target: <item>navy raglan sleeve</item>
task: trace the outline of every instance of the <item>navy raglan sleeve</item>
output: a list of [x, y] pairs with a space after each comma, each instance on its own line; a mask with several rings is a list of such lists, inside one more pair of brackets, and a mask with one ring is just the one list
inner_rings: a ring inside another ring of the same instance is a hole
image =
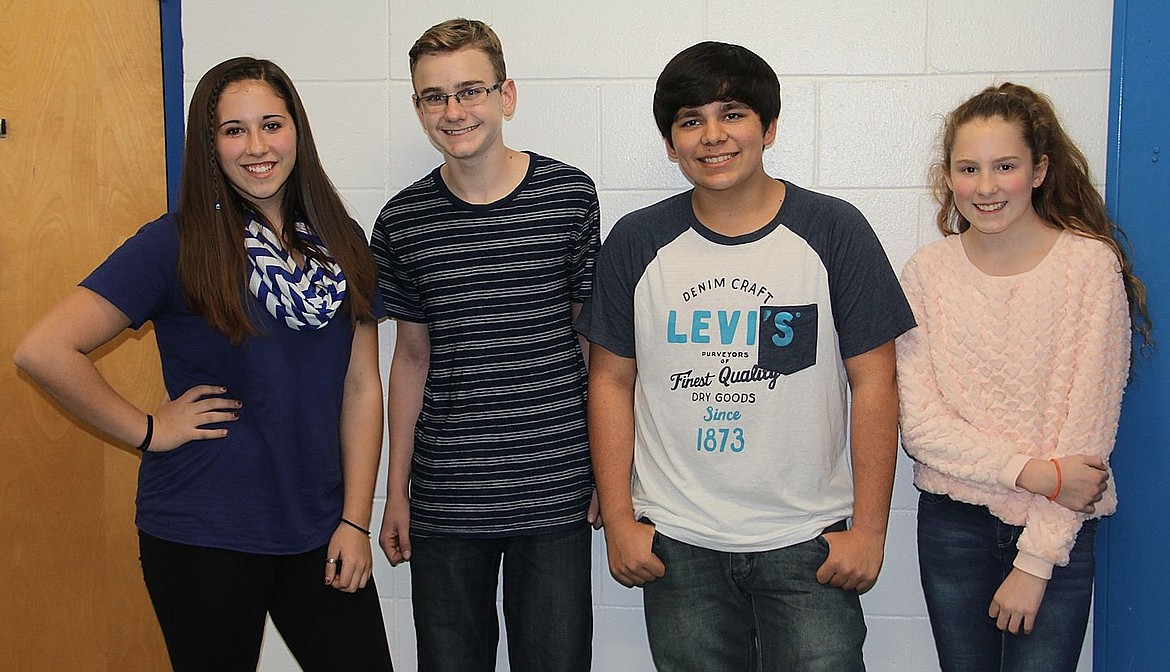
[[619, 220], [602, 245], [597, 257], [592, 294], [587, 300], [575, 325], [576, 330], [584, 335], [591, 343], [595, 343], [620, 356], [630, 358], [635, 358], [634, 307], [634, 289], [641, 271], [633, 262], [634, 255], [631, 222], [628, 216]]
[[864, 353], [893, 339], [915, 326], [915, 320], [896, 276], [881, 244], [865, 217], [852, 205], [842, 202], [830, 243], [829, 280], [841, 356], [844, 360]]

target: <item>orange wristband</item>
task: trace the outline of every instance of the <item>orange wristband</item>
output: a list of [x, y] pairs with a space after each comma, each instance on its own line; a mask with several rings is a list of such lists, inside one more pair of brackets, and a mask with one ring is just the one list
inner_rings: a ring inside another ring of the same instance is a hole
[[1062, 472], [1059, 463], [1056, 459], [1050, 459], [1056, 470], [1056, 486], [1055, 490], [1051, 496], [1047, 496], [1048, 501], [1054, 501], [1060, 494], [1062, 486]]

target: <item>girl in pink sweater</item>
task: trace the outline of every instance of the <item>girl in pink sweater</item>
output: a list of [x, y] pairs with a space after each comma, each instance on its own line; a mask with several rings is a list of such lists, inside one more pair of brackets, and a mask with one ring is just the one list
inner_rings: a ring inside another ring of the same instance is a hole
[[1130, 359], [1131, 314], [1138, 317], [1136, 330], [1149, 342], [1144, 289], [1114, 237], [1118, 233], [1089, 177], [1086, 159], [1064, 132], [1047, 97], [1011, 83], [985, 89], [946, 116], [940, 159], [931, 172], [939, 209], [937, 224], [945, 238], [919, 250], [904, 268], [902, 282], [919, 326], [897, 339], [902, 445], [915, 462], [915, 485], [919, 488], [918, 541], [922, 582], [942, 670], [1075, 670], [1092, 598], [1096, 520], [1115, 511], [1116, 497], [1109, 466]]

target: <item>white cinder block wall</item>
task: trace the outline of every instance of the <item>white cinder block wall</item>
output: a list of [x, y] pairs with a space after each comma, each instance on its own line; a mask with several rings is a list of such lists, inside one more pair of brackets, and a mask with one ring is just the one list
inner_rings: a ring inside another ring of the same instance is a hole
[[[666, 156], [651, 117], [650, 100], [656, 76], [671, 56], [697, 41], [711, 39], [744, 44], [768, 60], [779, 73], [784, 92], [778, 139], [765, 158], [771, 174], [852, 200], [869, 218], [897, 270], [916, 248], [936, 237], [925, 176], [942, 114], [987, 84], [1013, 80], [1040, 88], [1054, 99], [1070, 132], [1088, 156], [1096, 179], [1104, 180], [1112, 4], [1104, 0], [985, 0], [976, 4], [936, 0], [748, 0], [732, 5], [705, 0], [597, 0], [590, 3], [453, 0], [351, 0], [346, 3], [202, 0], [182, 4], [186, 95], [209, 66], [242, 53], [273, 59], [290, 73], [304, 98], [326, 169], [367, 230], [386, 199], [438, 164], [440, 157], [422, 133], [412, 110], [407, 50], [425, 27], [462, 15], [488, 21], [503, 39], [510, 76], [518, 81], [519, 108], [504, 132], [509, 145], [564, 159], [590, 173], [599, 187], [604, 231], [621, 215], [687, 187]], [[863, 598], [870, 630], [866, 651], [869, 670], [880, 672], [938, 670], [917, 576], [914, 527], [916, 499], [907, 458], [902, 457], [895, 489], [884, 571], [876, 588]], [[604, 559], [603, 537], [598, 533], [594, 551], [595, 669], [606, 672], [638, 672], [651, 669], [638, 593], [611, 580]], [[391, 568], [377, 553], [376, 576], [396, 667], [415, 669], [408, 567]], [[298, 669], [276, 635], [269, 632], [261, 670]], [[393, 350], [393, 325], [382, 329], [384, 365]], [[380, 485], [373, 526], [378, 529], [384, 488]], [[1090, 671], [1087, 652], [1079, 669]]]

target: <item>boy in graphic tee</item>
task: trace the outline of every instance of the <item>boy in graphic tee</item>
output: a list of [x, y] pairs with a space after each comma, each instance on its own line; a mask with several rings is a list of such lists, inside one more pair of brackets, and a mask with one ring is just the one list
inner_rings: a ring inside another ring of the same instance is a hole
[[767, 176], [762, 154], [775, 138], [781, 97], [777, 77], [767, 63], [743, 47], [706, 41], [683, 51], [666, 66], [657, 83], [653, 110], [668, 153], [695, 188], [620, 219], [598, 256], [593, 292], [576, 326], [591, 342], [589, 414], [591, 448], [612, 574], [626, 586], [642, 585], [652, 655], [659, 670], [742, 670], [758, 660], [766, 670], [861, 670], [865, 628], [858, 595], [872, 586], [881, 567], [897, 446], [897, 401], [893, 339], [914, 325], [913, 317], [880, 245], [864, 217], [849, 204]]

